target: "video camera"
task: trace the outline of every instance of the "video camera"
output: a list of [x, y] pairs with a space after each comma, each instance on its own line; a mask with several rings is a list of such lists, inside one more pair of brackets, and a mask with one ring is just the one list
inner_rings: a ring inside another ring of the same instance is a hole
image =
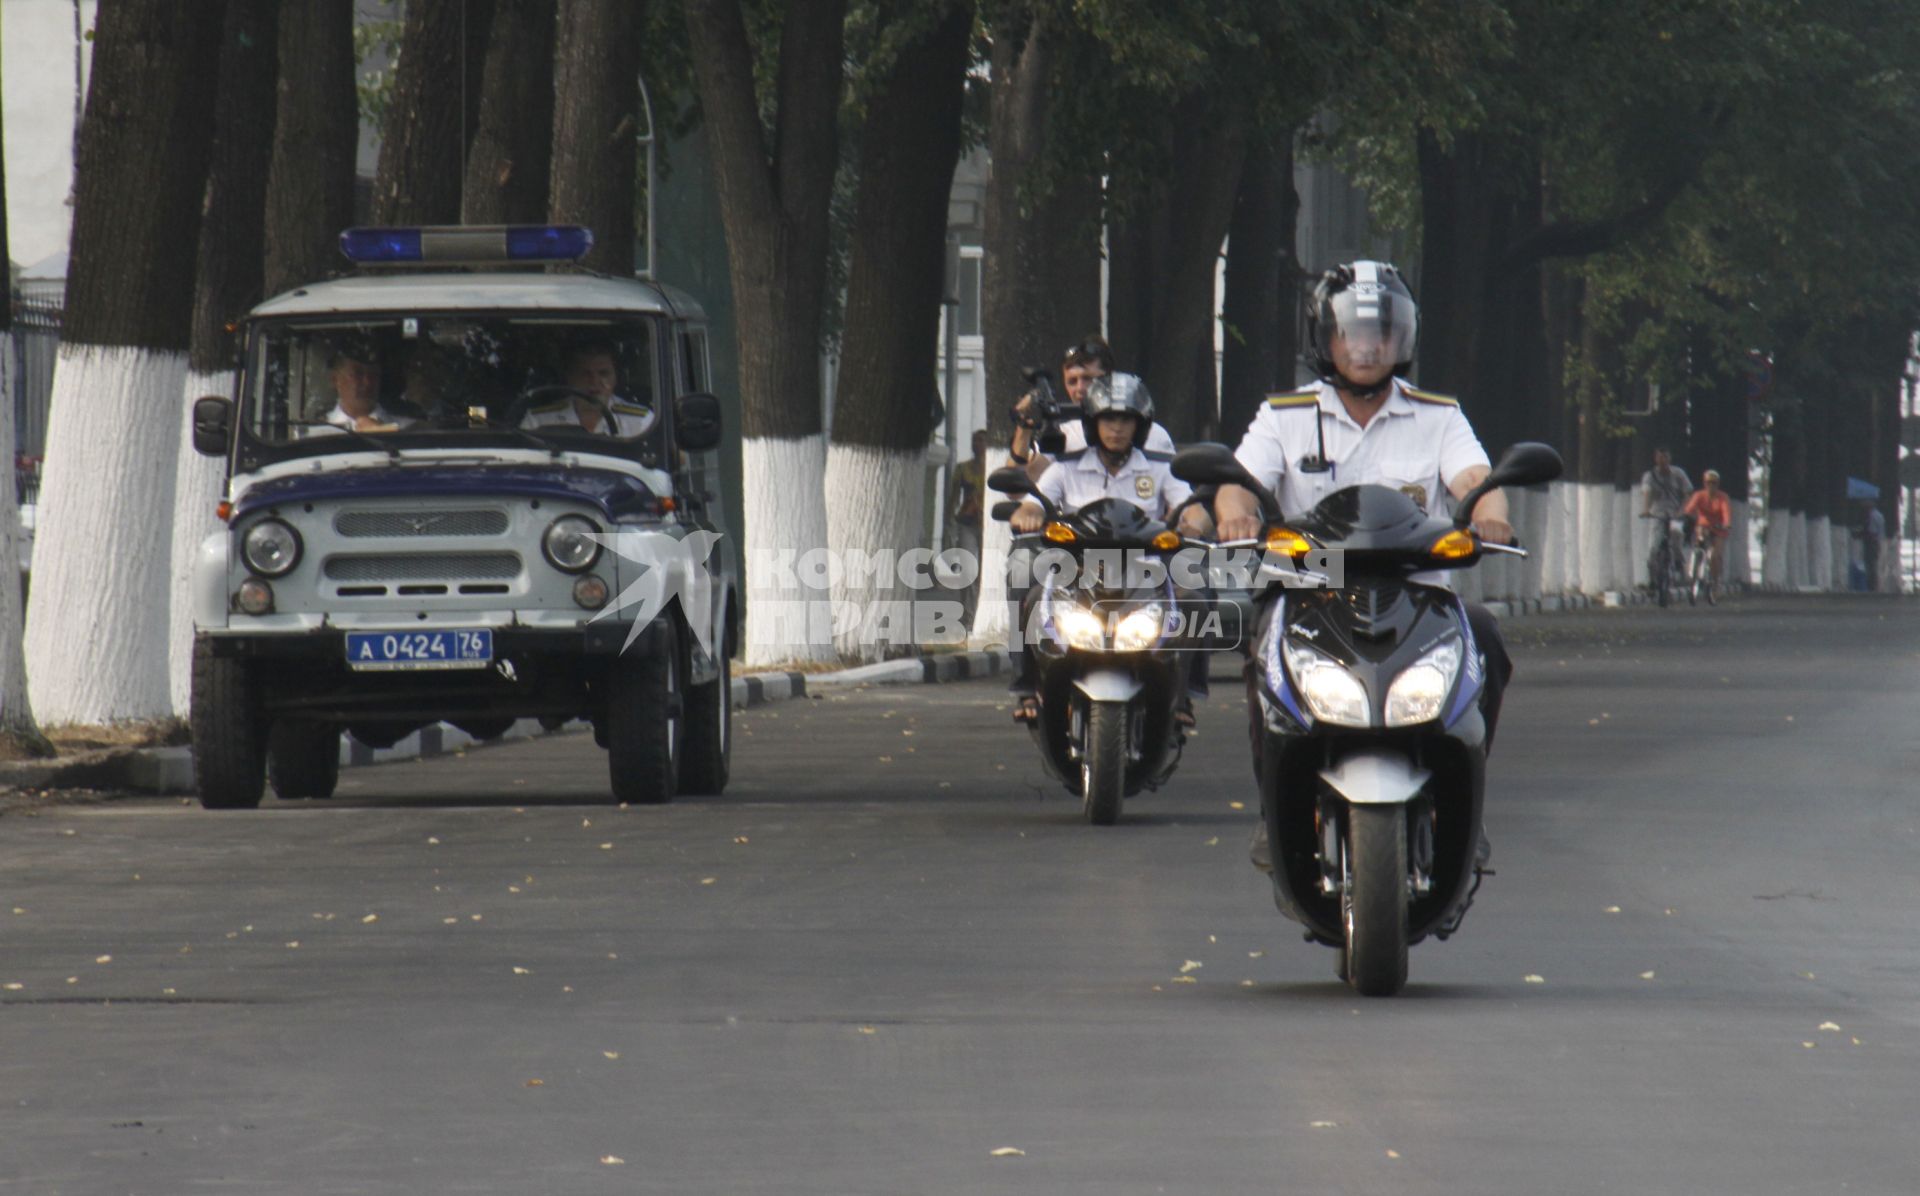
[[1059, 427], [1062, 421], [1080, 419], [1079, 406], [1058, 396], [1052, 385], [1052, 371], [1043, 367], [1031, 367], [1023, 371], [1023, 376], [1033, 388], [1025, 395], [1032, 400], [1029, 410], [1024, 415], [1019, 411], [1017, 400], [1012, 413], [1014, 422], [1035, 431], [1035, 447], [1041, 452], [1053, 455], [1062, 451], [1063, 439]]

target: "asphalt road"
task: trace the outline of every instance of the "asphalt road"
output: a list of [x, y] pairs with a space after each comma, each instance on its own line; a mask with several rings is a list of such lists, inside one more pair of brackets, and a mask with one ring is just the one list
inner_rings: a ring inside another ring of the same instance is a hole
[[1488, 800], [1498, 873], [1453, 941], [1416, 947], [1405, 995], [1368, 1001], [1333, 981], [1333, 952], [1303, 943], [1244, 859], [1253, 813], [1238, 691], [1223, 681], [1171, 788], [1132, 801], [1120, 827], [1089, 828], [1008, 720], [998, 682], [903, 688], [771, 706], [739, 717], [735, 783], [724, 798], [620, 810], [602, 803], [604, 758], [578, 735], [348, 773], [336, 800], [214, 815], [169, 799], [3, 807], [0, 850], [0, 1192], [45, 1193], [1687, 1193], [1912, 1193], [1920, 1189], [1920, 840], [1916, 790], [1920, 607], [1865, 599], [1755, 599], [1716, 611], [1603, 611], [1510, 623], [1517, 663]]

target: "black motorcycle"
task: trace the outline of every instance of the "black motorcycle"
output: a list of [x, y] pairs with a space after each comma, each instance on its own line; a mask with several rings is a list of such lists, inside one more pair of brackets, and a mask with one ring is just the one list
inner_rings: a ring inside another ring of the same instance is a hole
[[[1165, 783], [1178, 764], [1186, 735], [1173, 713], [1186, 687], [1191, 649], [1211, 607], [1204, 598], [1179, 592], [1173, 573], [1160, 561], [1188, 544], [1179, 533], [1122, 499], [1102, 499], [1068, 515], [1056, 509], [1019, 468], [996, 470], [987, 485], [1000, 493], [1028, 495], [1042, 506], [1046, 522], [1041, 532], [1016, 537], [1013, 549], [1033, 552], [1034, 576], [1043, 582], [1034, 601], [1023, 604], [1017, 634], [1024, 634], [1029, 617], [1041, 634], [1026, 647], [1037, 656], [1039, 717], [1029, 724], [1050, 773], [1081, 798], [1087, 819], [1098, 826], [1116, 822], [1124, 798]], [[991, 512], [996, 519], [1009, 520], [1018, 502], [1001, 502]]]
[[[1468, 526], [1476, 501], [1496, 487], [1545, 483], [1561, 473], [1561, 458], [1547, 445], [1527, 443], [1512, 447], [1483, 483], [1463, 498], [1453, 519], [1430, 517], [1406, 495], [1387, 486], [1361, 485], [1338, 490], [1300, 517], [1283, 520], [1277, 503], [1222, 445], [1195, 445], [1176, 456], [1172, 472], [1192, 484], [1240, 484], [1257, 495], [1265, 527], [1259, 546], [1282, 569], [1264, 569], [1254, 588], [1258, 617], [1248, 650], [1254, 748], [1276, 904], [1315, 941], [1340, 949], [1339, 975], [1364, 995], [1392, 995], [1406, 984], [1408, 948], [1430, 935], [1443, 941], [1457, 930], [1479, 886], [1487, 731], [1480, 706], [1486, 666], [1458, 595], [1415, 578], [1423, 572], [1471, 567], [1489, 552], [1525, 554], [1516, 548], [1483, 542]], [[1329, 583], [1318, 588], [1263, 580], [1283, 572], [1295, 583], [1315, 577]]]

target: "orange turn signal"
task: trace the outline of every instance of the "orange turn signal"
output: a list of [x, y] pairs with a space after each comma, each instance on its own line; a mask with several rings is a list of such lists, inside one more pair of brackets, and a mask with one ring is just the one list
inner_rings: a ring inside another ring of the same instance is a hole
[[1176, 533], [1170, 530], [1161, 532], [1152, 539], [1151, 545], [1154, 549], [1162, 551], [1172, 551], [1178, 549], [1182, 542], [1181, 537]]
[[229, 521], [233, 511], [233, 507], [231, 501], [221, 500], [216, 507], [216, 517], [224, 523]]
[[1051, 541], [1063, 544], [1070, 544], [1077, 542], [1077, 536], [1073, 529], [1064, 524], [1057, 522], [1049, 522], [1044, 529], [1045, 537]]
[[1478, 544], [1472, 536], [1462, 530], [1452, 530], [1436, 540], [1429, 548], [1429, 555], [1442, 560], [1460, 560], [1472, 557], [1478, 550]]
[[1290, 528], [1276, 527], [1266, 533], [1266, 546], [1268, 551], [1294, 556], [1302, 556], [1314, 550], [1314, 544], [1302, 534]]

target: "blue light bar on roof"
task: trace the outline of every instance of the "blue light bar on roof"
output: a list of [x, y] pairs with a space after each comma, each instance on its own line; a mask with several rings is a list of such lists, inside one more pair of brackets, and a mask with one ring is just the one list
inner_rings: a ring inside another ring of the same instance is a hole
[[450, 226], [354, 228], [341, 232], [339, 241], [342, 254], [356, 263], [389, 265], [565, 261], [577, 261], [594, 246], [592, 231], [577, 225], [531, 226], [490, 226]]

